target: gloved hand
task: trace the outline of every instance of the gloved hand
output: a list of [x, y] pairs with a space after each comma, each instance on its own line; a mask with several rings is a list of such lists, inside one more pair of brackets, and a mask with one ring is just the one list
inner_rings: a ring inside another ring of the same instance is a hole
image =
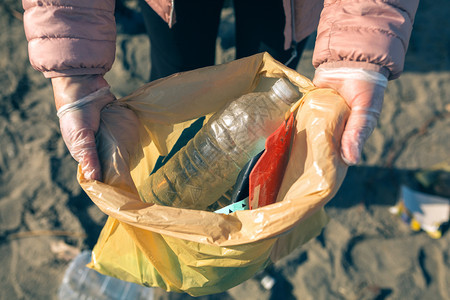
[[341, 141], [341, 155], [343, 159], [348, 165], [352, 165], [356, 164], [360, 161], [362, 149], [366, 141], [373, 131], [376, 126], [382, 107], [385, 89], [387, 85], [387, 78], [382, 74], [377, 72], [354, 68], [319, 68], [316, 70], [313, 82], [317, 87], [334, 89], [344, 98], [351, 109], [351, 112], [343, 133]]
[[102, 180], [101, 169], [95, 142], [95, 135], [99, 127], [100, 121], [100, 111], [109, 103], [116, 99], [109, 89], [109, 85], [101, 75], [83, 75], [85, 76], [61, 77], [51, 78], [54, 92], [56, 106], [60, 120], [60, 125], [61, 133], [66, 145], [74, 159], [80, 164], [85, 179]]

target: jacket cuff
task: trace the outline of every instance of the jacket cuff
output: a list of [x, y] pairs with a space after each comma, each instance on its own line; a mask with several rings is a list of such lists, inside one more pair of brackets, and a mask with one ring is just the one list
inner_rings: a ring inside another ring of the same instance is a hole
[[[418, 0], [348, 0], [338, 1], [326, 0], [323, 9], [317, 33], [317, 37], [313, 57], [313, 64], [316, 68], [323, 63], [344, 64], [351, 62], [358, 62], [383, 66], [389, 70], [388, 79], [390, 80], [398, 78], [403, 70], [405, 54], [408, 47], [415, 12], [418, 5]], [[367, 66], [366, 68], [375, 68]]]
[[111, 67], [115, 57], [115, 41], [91, 41], [86, 39], [64, 38], [42, 38], [31, 40], [28, 44], [30, 62], [35, 69], [45, 74], [47, 78], [55, 77], [56, 74], [80, 75], [89, 74], [105, 74]]
[[116, 31], [114, 15], [114, 0], [93, 1], [89, 0], [23, 0], [24, 12], [24, 28], [28, 43], [29, 58], [33, 68], [44, 73], [47, 78], [55, 77], [61, 74], [74, 74], [78, 75], [89, 74], [104, 74], [110, 69], [115, 57], [115, 51]]

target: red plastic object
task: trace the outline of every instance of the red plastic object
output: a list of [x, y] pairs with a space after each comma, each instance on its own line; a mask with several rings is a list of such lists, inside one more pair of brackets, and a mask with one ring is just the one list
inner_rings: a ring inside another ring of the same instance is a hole
[[274, 203], [276, 200], [279, 189], [282, 181], [289, 156], [289, 152], [292, 139], [294, 117], [292, 113], [288, 120], [281, 125], [278, 129], [267, 138], [264, 152], [254, 167], [249, 178], [249, 208], [253, 209]]

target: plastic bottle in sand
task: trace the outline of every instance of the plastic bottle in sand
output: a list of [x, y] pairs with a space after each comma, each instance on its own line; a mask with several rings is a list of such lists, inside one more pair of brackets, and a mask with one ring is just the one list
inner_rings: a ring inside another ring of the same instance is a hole
[[91, 256], [91, 251], [83, 251], [71, 262], [64, 275], [62, 283], [59, 288], [58, 297], [61, 300], [77, 300], [81, 299], [112, 300], [126, 300], [130, 299], [143, 300], [154, 300], [154, 290], [140, 285], [124, 281], [111, 277], [103, 275], [87, 267], [86, 264], [90, 262]]

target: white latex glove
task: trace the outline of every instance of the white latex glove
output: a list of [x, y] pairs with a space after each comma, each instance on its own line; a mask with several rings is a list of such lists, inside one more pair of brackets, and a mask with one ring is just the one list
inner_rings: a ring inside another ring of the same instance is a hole
[[344, 98], [351, 109], [350, 115], [345, 127], [341, 141], [341, 154], [344, 161], [349, 165], [357, 164], [360, 160], [363, 147], [366, 141], [375, 128], [382, 109], [384, 94], [385, 89], [387, 85], [387, 78], [382, 74], [377, 72], [354, 68], [319, 68], [315, 71], [315, 76], [313, 81], [316, 86], [326, 88], [331, 88], [335, 90]]
[[98, 75], [84, 75], [86, 76], [64, 77], [60, 77], [52, 79], [56, 105], [60, 122], [61, 133], [66, 145], [74, 159], [80, 164], [83, 175], [86, 179], [97, 180], [102, 180], [101, 169], [95, 142], [95, 135], [99, 127], [100, 121], [100, 111], [109, 103], [116, 99], [109, 89], [109, 86], [102, 76]]

